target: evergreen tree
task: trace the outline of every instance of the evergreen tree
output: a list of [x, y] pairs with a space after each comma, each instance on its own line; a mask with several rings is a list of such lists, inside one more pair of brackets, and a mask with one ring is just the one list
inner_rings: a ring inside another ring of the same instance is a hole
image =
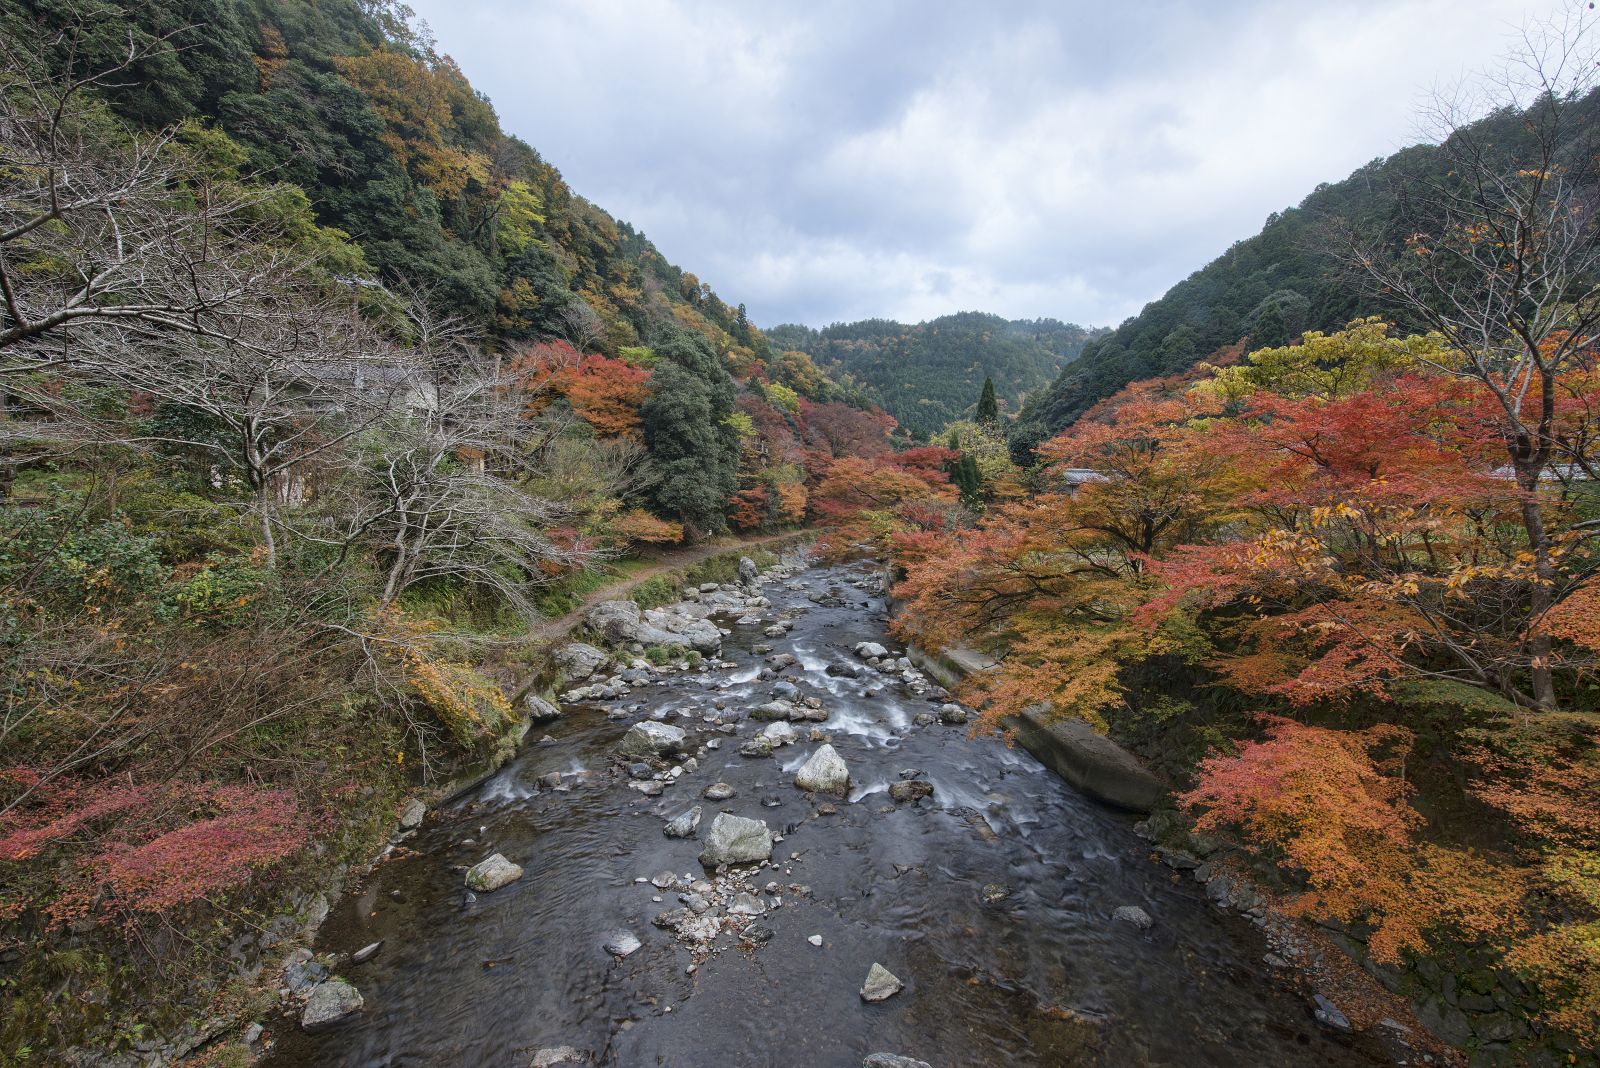
[[976, 421], [983, 424], [996, 424], [999, 420], [999, 414], [994, 385], [991, 377], [986, 376], [977, 405], [975, 416]]
[[660, 476], [653, 493], [657, 507], [699, 532], [716, 532], [725, 528], [724, 505], [735, 491], [738, 459], [738, 435], [728, 419], [735, 411], [736, 389], [730, 375], [702, 337], [675, 330], [653, 346], [660, 360], [653, 372], [651, 397], [640, 407], [646, 443]]
[[962, 503], [970, 509], [977, 510], [983, 506], [982, 489], [982, 479], [974, 458], [970, 453], [963, 453], [956, 463], [953, 480], [959, 491]]

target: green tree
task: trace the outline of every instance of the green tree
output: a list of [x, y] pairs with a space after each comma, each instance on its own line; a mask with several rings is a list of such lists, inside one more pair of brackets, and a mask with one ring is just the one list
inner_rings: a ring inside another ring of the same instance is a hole
[[975, 417], [977, 422], [984, 424], [994, 424], [999, 422], [999, 413], [993, 380], [986, 375], [976, 409]]
[[738, 430], [733, 421], [736, 392], [730, 375], [702, 337], [674, 330], [653, 347], [660, 360], [653, 373], [653, 394], [641, 408], [646, 444], [660, 474], [653, 493], [657, 507], [702, 534], [724, 529], [724, 507], [736, 488], [739, 448]]

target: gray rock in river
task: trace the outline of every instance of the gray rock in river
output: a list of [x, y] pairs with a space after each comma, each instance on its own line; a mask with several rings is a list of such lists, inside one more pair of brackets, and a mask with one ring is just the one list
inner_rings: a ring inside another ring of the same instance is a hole
[[970, 717], [967, 710], [957, 703], [945, 703], [939, 710], [939, 719], [941, 723], [952, 725], [966, 724]]
[[1138, 906], [1120, 906], [1114, 910], [1112, 916], [1113, 920], [1131, 923], [1142, 929], [1148, 929], [1152, 927], [1154, 921], [1145, 910]]
[[760, 731], [756, 737], [768, 741], [774, 748], [796, 743], [799, 737], [797, 730], [788, 722], [782, 721], [770, 723]]
[[1322, 994], [1318, 993], [1313, 996], [1314, 1010], [1313, 1014], [1318, 1023], [1331, 1029], [1347, 1033], [1352, 1032], [1352, 1026], [1348, 1018], [1338, 1007]]
[[874, 1053], [867, 1056], [862, 1063], [862, 1068], [931, 1068], [930, 1063], [903, 1056], [885, 1053]]
[[560, 708], [536, 694], [530, 693], [524, 697], [523, 703], [531, 721], [536, 722], [544, 722], [558, 718], [561, 714]]
[[739, 581], [746, 585], [753, 585], [759, 577], [759, 568], [752, 559], [747, 556], [741, 556], [738, 562], [738, 573]]
[[353, 953], [351, 959], [353, 963], [358, 964], [364, 963], [376, 956], [383, 946], [383, 942], [381, 940], [363, 947]]
[[925, 797], [931, 797], [935, 790], [930, 782], [920, 779], [912, 780], [895, 782], [889, 786], [889, 794], [894, 801], [904, 803], [917, 801]]
[[473, 867], [466, 874], [465, 883], [468, 888], [481, 893], [491, 892], [522, 878], [524, 872], [522, 867], [511, 862], [501, 854], [496, 853]]
[[900, 992], [904, 987], [903, 982], [876, 961], [871, 967], [860, 992], [861, 999], [870, 1002], [881, 1002]]
[[640, 949], [642, 944], [639, 938], [631, 931], [624, 929], [618, 929], [607, 936], [602, 948], [608, 953], [614, 956], [625, 958]]
[[712, 823], [700, 860], [706, 867], [764, 861], [770, 858], [773, 844], [773, 835], [765, 822], [720, 812]]
[[563, 677], [570, 682], [576, 682], [588, 679], [609, 659], [608, 654], [596, 647], [585, 643], [570, 643], [561, 647], [554, 655], [554, 662]]
[[701, 806], [697, 805], [668, 822], [663, 828], [663, 832], [667, 837], [680, 838], [689, 838], [694, 836], [700, 820], [702, 812]]
[[771, 721], [788, 720], [796, 706], [788, 701], [779, 699], [767, 702], [750, 711], [749, 715], [751, 719], [762, 721]]
[[681, 751], [685, 745], [686, 733], [682, 728], [650, 720], [646, 720], [635, 724], [625, 733], [619, 745], [619, 750], [623, 755], [640, 757], [663, 756]]
[[312, 992], [302, 1012], [300, 1022], [303, 1029], [309, 1031], [335, 1023], [361, 1010], [364, 1004], [362, 996], [354, 986], [340, 979], [331, 979], [318, 985]]
[[707, 786], [703, 792], [703, 796], [708, 800], [717, 801], [727, 800], [735, 796], [736, 791], [730, 784], [718, 782]]
[[589, 1064], [589, 1054], [570, 1046], [563, 1046], [536, 1050], [528, 1068], [563, 1068], [570, 1066]]
[[795, 784], [804, 790], [843, 797], [848, 793], [850, 780], [847, 765], [830, 744], [822, 744], [796, 773]]
[[853, 649], [854, 654], [864, 660], [887, 657], [888, 653], [887, 649], [879, 643], [865, 641], [856, 644]]
[[408, 801], [402, 809], [399, 815], [399, 827], [404, 830], [411, 830], [420, 826], [426, 814], [426, 807], [420, 799], [413, 798]]

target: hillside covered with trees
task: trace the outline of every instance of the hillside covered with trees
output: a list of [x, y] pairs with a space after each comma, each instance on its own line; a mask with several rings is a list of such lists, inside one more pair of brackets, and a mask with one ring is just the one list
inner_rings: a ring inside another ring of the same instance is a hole
[[912, 434], [924, 440], [952, 421], [969, 417], [986, 377], [992, 379], [1000, 397], [1014, 413], [1026, 398], [1055, 379], [1060, 369], [1072, 361], [1097, 332], [1051, 319], [1008, 321], [991, 314], [964, 312], [910, 325], [880, 319], [835, 324], [819, 330], [795, 325], [776, 326], [767, 332], [772, 346], [802, 352], [828, 371], [859, 384]]
[[[1383, 304], [1383, 297], [1358, 263], [1360, 250], [1380, 248], [1391, 255], [1403, 248], [1416, 214], [1431, 214], [1434, 208], [1417, 202], [1417, 190], [1452, 167], [1452, 148], [1423, 144], [1371, 162], [1343, 180], [1319, 186], [1298, 205], [1271, 215], [1260, 233], [1239, 242], [1112, 331], [1088, 341], [1080, 356], [1023, 407], [1012, 432], [1020, 455], [1071, 424], [1089, 410], [1134, 381], [1183, 373], [1197, 361], [1234, 346], [1254, 348], [1286, 344], [1308, 330], [1331, 331]], [[1503, 160], [1531, 147], [1531, 136], [1515, 111], [1498, 111], [1456, 133]], [[1592, 98], [1575, 104], [1584, 116], [1567, 127], [1563, 157], [1580, 156], [1587, 150], [1600, 99]], [[1422, 321], [1404, 309], [1393, 312], [1398, 323], [1421, 327]]]
[[777, 353], [744, 314], [575, 191], [532, 148], [501, 130], [492, 107], [393, 5], [341, 0], [230, 0], [171, 4], [31, 2], [0, 4], [0, 955], [0, 1060], [51, 1059], [78, 1043], [123, 1050], [149, 1027], [172, 1036], [236, 965], [226, 943], [241, 927], [270, 934], [332, 869], [373, 855], [402, 795], [513, 752], [529, 711], [516, 688], [538, 646], [521, 638], [606, 580], [605, 563], [656, 545], [801, 524], [835, 460], [889, 453], [893, 421], [797, 352]]

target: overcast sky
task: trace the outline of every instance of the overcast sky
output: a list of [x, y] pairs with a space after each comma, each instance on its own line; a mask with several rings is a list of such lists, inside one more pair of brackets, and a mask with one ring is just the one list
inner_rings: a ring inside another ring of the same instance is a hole
[[1547, 14], [1554, 0], [1248, 0], [941, 3], [930, 0], [779, 3], [708, 0], [410, 0], [448, 52], [495, 105], [505, 127], [534, 145], [586, 197], [645, 232], [672, 261], [698, 275], [763, 326], [794, 320], [814, 325], [878, 316], [914, 321], [964, 309], [1113, 326], [1315, 187], [1419, 139], [1418, 106], [1427, 92], [1492, 63], [1528, 13]]

